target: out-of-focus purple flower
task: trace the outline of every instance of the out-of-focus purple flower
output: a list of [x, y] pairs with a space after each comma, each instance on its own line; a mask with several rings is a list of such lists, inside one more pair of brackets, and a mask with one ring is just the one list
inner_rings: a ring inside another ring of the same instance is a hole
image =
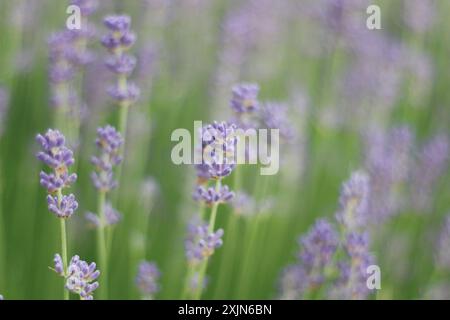
[[96, 280], [100, 276], [100, 271], [96, 270], [96, 264], [93, 262], [89, 264], [86, 262], [80, 259], [78, 255], [72, 256], [72, 258], [67, 269], [66, 276], [66, 283], [65, 288], [71, 292], [79, 295], [82, 300], [93, 300], [93, 291], [98, 288], [99, 284]]
[[[309, 273], [312, 270], [323, 270], [331, 261], [331, 259], [337, 249], [338, 243], [338, 235], [334, 227], [330, 223], [323, 219], [319, 219], [306, 235], [300, 238], [301, 249], [299, 258]], [[313, 279], [313, 281], [321, 281], [323, 277], [318, 277], [317, 279]]]
[[160, 187], [158, 181], [153, 177], [147, 177], [141, 184], [140, 186], [140, 190], [139, 194], [140, 200], [144, 207], [147, 213], [149, 213], [153, 206], [160, 192]]
[[265, 127], [269, 129], [279, 129], [280, 136], [287, 141], [292, 141], [295, 137], [295, 131], [293, 125], [289, 119], [289, 113], [287, 105], [281, 103], [271, 102], [267, 102], [262, 105], [261, 110], [261, 116]]
[[107, 90], [110, 96], [120, 104], [123, 105], [129, 105], [133, 103], [139, 98], [140, 92], [139, 88], [134, 84], [127, 81], [134, 69], [136, 65], [136, 58], [125, 53], [134, 43], [136, 39], [135, 34], [130, 30], [131, 20], [129, 16], [120, 15], [118, 16], [109, 16], [104, 19], [104, 25], [108, 28], [110, 32], [102, 38], [102, 44], [111, 52], [112, 56], [106, 59], [106, 66], [114, 73], [117, 75], [117, 79], [116, 84], [112, 86]]
[[[105, 225], [114, 225], [118, 223], [119, 223], [122, 218], [122, 216], [117, 210], [113, 208], [110, 202], [106, 202], [104, 210], [105, 210]], [[102, 226], [101, 225], [100, 217], [96, 214], [91, 212], [87, 212], [85, 215], [86, 220], [93, 226], [96, 227]]]
[[349, 230], [353, 230], [366, 224], [368, 220], [368, 204], [370, 191], [368, 175], [361, 171], [357, 171], [351, 174], [350, 179], [343, 184], [341, 190], [339, 201], [340, 208], [336, 216], [337, 220]]
[[380, 130], [370, 132], [366, 137], [365, 146], [365, 168], [369, 175], [371, 192], [369, 200], [369, 206], [370, 218], [374, 221], [381, 221], [388, 217], [393, 215], [399, 211], [404, 205], [405, 197], [402, 186], [406, 183], [410, 173], [412, 162], [412, 157], [411, 153], [414, 139], [412, 133], [408, 127], [397, 127], [387, 132], [379, 131]]
[[445, 171], [448, 165], [448, 161], [450, 156], [450, 143], [448, 137], [445, 135], [437, 135], [428, 141], [420, 152], [412, 176], [412, 194], [411, 201], [416, 210], [421, 211], [429, 211], [431, 208], [432, 196], [436, 182]]
[[334, 287], [329, 292], [330, 298], [337, 299], [347, 299], [358, 300], [367, 299], [367, 298], [371, 291], [367, 286], [367, 279], [368, 277], [367, 268], [374, 263], [374, 257], [370, 254], [369, 249], [368, 235], [365, 233], [352, 233], [347, 234], [344, 244], [344, 248], [346, 252], [347, 256], [344, 260], [339, 262], [340, 275]]
[[48, 208], [50, 212], [54, 213], [57, 217], [62, 218], [68, 218], [75, 212], [78, 207], [78, 203], [75, 199], [75, 197], [73, 194], [67, 195], [69, 196], [63, 195], [60, 200], [57, 196], [48, 195], [47, 198]]
[[204, 202], [210, 206], [216, 203], [225, 203], [229, 201], [234, 197], [234, 193], [230, 191], [228, 186], [220, 186], [220, 189], [216, 191], [216, 189], [212, 187], [206, 188], [202, 186], [197, 186], [194, 192], [193, 197], [194, 200]]
[[4, 130], [4, 124], [7, 113], [8, 106], [9, 102], [9, 95], [7, 91], [4, 88], [0, 87], [0, 136], [1, 136]]
[[144, 261], [139, 264], [138, 272], [136, 278], [136, 284], [140, 291], [144, 299], [153, 299], [154, 295], [159, 291], [159, 287], [158, 282], [161, 275], [160, 272], [155, 263]]
[[96, 188], [106, 193], [116, 187], [117, 183], [114, 179], [113, 174], [113, 167], [119, 164], [122, 160], [122, 156], [119, 154], [121, 145], [123, 144], [123, 140], [119, 132], [113, 127], [108, 125], [102, 128], [98, 128], [97, 133], [96, 145], [100, 152], [99, 156], [93, 156], [91, 160], [96, 169], [96, 171], [92, 173], [91, 178]]
[[213, 124], [209, 124], [203, 127], [202, 132], [202, 152], [203, 164], [207, 166], [210, 177], [213, 178], [219, 179], [229, 175], [235, 167], [237, 159], [236, 150], [238, 139], [236, 132], [236, 126], [233, 124], [229, 124], [225, 122], [214, 122]]
[[403, 10], [404, 14], [403, 19], [405, 24], [415, 33], [422, 34], [431, 29], [435, 20], [436, 12], [436, 1], [432, 0], [408, 0], [403, 2]]
[[211, 256], [217, 248], [221, 247], [223, 243], [222, 238], [224, 232], [221, 228], [215, 232], [209, 232], [207, 224], [203, 223], [196, 223], [195, 221], [188, 224], [188, 229], [187, 236], [185, 242], [185, 249], [186, 257], [189, 263], [196, 264], [203, 260]]
[[71, 5], [75, 5], [79, 7], [81, 11], [81, 15], [83, 16], [87, 16], [91, 15], [97, 10], [98, 6], [98, 1], [96, 0], [71, 0], [70, 3]]
[[255, 199], [248, 194], [242, 191], [238, 191], [233, 198], [230, 203], [234, 210], [237, 214], [248, 215], [255, 213], [256, 209], [256, 203]]
[[449, 247], [450, 239], [450, 216], [447, 216], [442, 229], [439, 236], [437, 244], [436, 253], [436, 259], [435, 257], [437, 268], [445, 270], [450, 270], [450, 251]]
[[232, 98], [230, 102], [230, 105], [233, 110], [238, 113], [242, 113], [249, 112], [253, 111], [258, 108], [258, 99], [259, 87], [257, 84], [247, 83], [240, 83], [242, 84], [235, 85], [232, 89]]
[[285, 268], [282, 273], [280, 283], [280, 300], [296, 300], [301, 299], [306, 290], [308, 286], [308, 276], [303, 266], [298, 264], [294, 264]]
[[54, 271], [61, 276], [64, 276], [65, 274], [65, 272], [62, 259], [60, 255], [59, 254], [55, 254], [54, 259]]

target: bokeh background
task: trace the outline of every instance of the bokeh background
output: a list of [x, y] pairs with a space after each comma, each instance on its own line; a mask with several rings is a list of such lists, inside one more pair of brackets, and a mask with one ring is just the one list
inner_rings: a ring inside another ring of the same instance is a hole
[[[193, 129], [193, 121], [228, 120], [232, 114], [229, 105], [232, 85], [244, 81], [260, 84], [260, 101], [278, 101], [287, 107], [280, 110], [281, 123], [295, 134], [281, 145], [281, 167], [278, 175], [261, 177], [257, 166], [243, 166], [240, 190], [248, 194], [253, 202], [240, 212], [229, 205], [219, 206], [217, 226], [225, 229], [224, 245], [212, 256], [207, 274], [209, 279], [204, 298], [241, 299], [279, 298], [283, 290], [279, 280], [284, 268], [296, 261], [299, 236], [308, 230], [318, 217], [333, 219], [338, 206], [340, 186], [354, 170], [365, 169], [374, 181], [382, 175], [379, 162], [388, 157], [398, 165], [392, 170], [398, 175], [374, 195], [374, 206], [388, 207], [386, 216], [374, 211], [370, 225], [371, 249], [382, 272], [382, 289], [375, 297], [383, 299], [418, 299], [428, 297], [431, 289], [436, 297], [450, 297], [448, 273], [443, 269], [436, 275], [438, 250], [450, 251], [450, 244], [437, 246], [450, 206], [450, 177], [447, 164], [450, 115], [450, 23], [448, 17], [450, 2], [445, 0], [239, 0], [163, 0], [103, 1], [89, 20], [96, 30], [88, 44], [94, 58], [78, 74], [75, 85], [82, 116], [76, 154], [78, 180], [73, 189], [81, 206], [68, 224], [70, 255], [77, 253], [88, 261], [96, 260], [95, 231], [88, 228], [83, 217], [86, 211], [95, 210], [96, 198], [90, 179], [90, 157], [95, 151], [94, 139], [97, 126], [117, 122], [117, 108], [106, 93], [106, 86], [113, 78], [103, 64], [107, 53], [98, 40], [106, 31], [102, 24], [103, 16], [115, 13], [130, 15], [137, 40], [132, 52], [138, 57], [138, 66], [131, 77], [141, 89], [141, 99], [131, 108], [123, 175], [118, 193], [118, 208], [124, 218], [115, 228], [110, 264], [109, 297], [115, 299], [139, 299], [135, 278], [139, 261], [146, 259], [156, 262], [161, 272], [157, 299], [181, 299], [187, 269], [184, 248], [187, 221], [199, 210], [191, 196], [196, 180], [194, 167], [174, 165], [170, 158], [173, 143], [169, 138], [175, 128]], [[50, 103], [51, 85], [48, 80], [50, 35], [65, 28], [67, 2], [58, 0], [0, 0], [0, 293], [8, 299], [61, 299], [61, 279], [48, 269], [55, 253], [60, 251], [58, 220], [46, 209], [45, 191], [39, 184], [39, 171], [43, 168], [34, 156], [38, 149], [34, 136], [54, 126], [57, 113]], [[366, 29], [366, 8], [371, 3], [381, 7], [382, 30]], [[425, 149], [438, 136], [441, 149]], [[406, 132], [407, 138], [395, 138], [398, 130]], [[226, 180], [233, 186], [232, 176]]]

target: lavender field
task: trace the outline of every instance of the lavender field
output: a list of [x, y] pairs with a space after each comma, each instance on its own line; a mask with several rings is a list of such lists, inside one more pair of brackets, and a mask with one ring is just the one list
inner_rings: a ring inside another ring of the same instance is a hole
[[[450, 0], [65, 0], [0, 0], [0, 300], [31, 299], [297, 299], [450, 299], [450, 20]], [[245, 164], [235, 160], [243, 141]], [[204, 158], [190, 162], [198, 154]], [[190, 150], [180, 148], [183, 141]]]

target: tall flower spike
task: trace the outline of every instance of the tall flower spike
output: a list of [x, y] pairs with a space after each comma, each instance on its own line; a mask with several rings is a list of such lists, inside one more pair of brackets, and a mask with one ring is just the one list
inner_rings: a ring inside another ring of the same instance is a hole
[[339, 201], [340, 207], [336, 217], [339, 222], [348, 228], [348, 230], [353, 230], [366, 224], [368, 219], [368, 209], [369, 187], [369, 179], [368, 175], [361, 171], [357, 171], [351, 174], [351, 178], [342, 185]]
[[127, 78], [131, 75], [136, 65], [136, 58], [125, 53], [134, 43], [136, 39], [135, 34], [130, 31], [131, 19], [127, 16], [109, 16], [104, 19], [104, 25], [108, 28], [110, 32], [102, 38], [102, 44], [111, 52], [112, 56], [106, 59], [106, 65], [108, 69], [117, 75], [117, 83], [108, 89], [110, 96], [119, 103], [129, 105], [135, 102], [139, 97], [140, 91], [135, 84], [127, 82]]
[[93, 156], [91, 161], [95, 166], [96, 171], [92, 173], [91, 177], [94, 184], [97, 189], [107, 192], [116, 187], [117, 183], [114, 179], [113, 174], [113, 168], [122, 162], [122, 158], [119, 154], [121, 145], [123, 144], [123, 140], [120, 134], [114, 127], [108, 125], [103, 128], [98, 128], [97, 133], [96, 145], [100, 152], [99, 156]]
[[282, 103], [270, 102], [265, 102], [261, 108], [261, 114], [262, 120], [266, 128], [271, 129], [278, 129], [281, 137], [282, 138], [287, 141], [292, 141], [295, 137], [295, 131], [293, 126], [289, 118], [288, 109], [287, 105]]
[[62, 194], [62, 190], [68, 187], [75, 182], [77, 178], [76, 174], [69, 174], [69, 167], [74, 164], [73, 152], [65, 146], [65, 137], [59, 131], [55, 130], [49, 129], [45, 135], [38, 134], [36, 138], [37, 142], [41, 145], [42, 151], [38, 152], [37, 158], [54, 170], [52, 173], [40, 172], [40, 184], [47, 189], [48, 195], [47, 199], [48, 209], [58, 217], [63, 218], [69, 218], [79, 206], [73, 194], [67, 196]]
[[138, 273], [136, 277], [136, 283], [144, 299], [150, 300], [153, 299], [154, 295], [159, 291], [159, 287], [158, 282], [161, 275], [160, 272], [155, 263], [144, 261], [139, 264]]

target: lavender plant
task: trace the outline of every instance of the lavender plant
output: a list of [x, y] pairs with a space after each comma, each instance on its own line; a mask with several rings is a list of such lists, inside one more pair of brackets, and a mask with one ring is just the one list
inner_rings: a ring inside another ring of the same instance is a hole
[[120, 214], [114, 209], [110, 203], [106, 203], [106, 198], [108, 193], [118, 185], [114, 177], [114, 167], [120, 164], [122, 160], [120, 153], [120, 149], [123, 143], [122, 135], [113, 127], [107, 124], [107, 126], [98, 128], [97, 132], [96, 145], [99, 151], [98, 155], [92, 157], [91, 162], [95, 167], [95, 171], [91, 174], [92, 181], [98, 192], [97, 205], [97, 215], [88, 212], [87, 219], [97, 227], [97, 248], [99, 256], [100, 267], [103, 271], [105, 281], [102, 287], [101, 296], [106, 298], [107, 294], [107, 289], [108, 275], [107, 270], [109, 244], [105, 232], [109, 231], [108, 238], [112, 239], [112, 230], [104, 230], [109, 226], [113, 225], [119, 222], [120, 218]]
[[[126, 52], [132, 47], [136, 40], [136, 35], [130, 30], [131, 20], [129, 16], [121, 15], [109, 16], [104, 19], [104, 24], [110, 32], [104, 36], [101, 41], [103, 45], [111, 54], [105, 61], [107, 68], [116, 75], [116, 83], [108, 89], [108, 93], [117, 104], [119, 108], [119, 122], [118, 129], [125, 141], [127, 128], [128, 114], [129, 107], [133, 105], [139, 97], [140, 91], [138, 87], [128, 79], [132, 73], [136, 65], [136, 58]], [[120, 172], [118, 172], [118, 177], [120, 180]]]
[[[66, 223], [66, 219], [70, 218], [78, 207], [78, 204], [73, 194], [67, 195], [63, 194], [64, 189], [68, 188], [76, 181], [77, 177], [76, 173], [69, 174], [69, 167], [74, 164], [73, 152], [65, 146], [65, 138], [58, 130], [49, 129], [44, 135], [38, 134], [36, 138], [42, 149], [36, 157], [50, 168], [53, 172], [47, 173], [41, 170], [40, 177], [40, 184], [47, 190], [47, 194], [48, 209], [60, 219], [61, 242], [62, 250], [62, 267], [65, 271], [68, 266], [67, 261], [67, 246]], [[67, 301], [69, 297], [68, 292], [64, 289], [64, 297]]]
[[161, 274], [155, 263], [150, 262], [146, 261], [142, 261], [139, 265], [138, 272], [136, 279], [136, 284], [141, 292], [142, 299], [147, 300], [153, 300], [154, 296], [159, 290], [159, 286], [158, 282]]

